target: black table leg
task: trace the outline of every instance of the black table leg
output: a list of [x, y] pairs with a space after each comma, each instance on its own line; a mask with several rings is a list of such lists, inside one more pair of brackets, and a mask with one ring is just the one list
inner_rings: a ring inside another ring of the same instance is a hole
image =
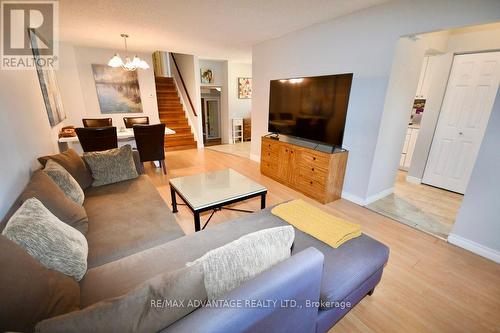
[[193, 212], [194, 216], [195, 232], [197, 232], [201, 230], [200, 221], [200, 213], [196, 211]]
[[173, 213], [177, 213], [178, 212], [177, 207], [176, 197], [176, 193], [173, 187], [171, 185], [170, 187], [171, 194], [172, 206], [172, 211]]
[[261, 196], [261, 209], [264, 209], [266, 206], [266, 193], [262, 193]]

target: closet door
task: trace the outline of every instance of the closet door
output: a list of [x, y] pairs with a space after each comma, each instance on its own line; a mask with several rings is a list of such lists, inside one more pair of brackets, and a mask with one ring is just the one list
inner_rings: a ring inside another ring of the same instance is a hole
[[475, 54], [455, 55], [448, 84], [422, 182], [431, 185], [460, 193], [464, 193], [472, 171], [489, 118], [499, 85], [500, 75], [500, 52], [488, 52]]

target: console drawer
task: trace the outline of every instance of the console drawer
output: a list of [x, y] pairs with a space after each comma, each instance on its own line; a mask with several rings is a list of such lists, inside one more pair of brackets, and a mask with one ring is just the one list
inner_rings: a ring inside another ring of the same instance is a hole
[[328, 171], [325, 169], [315, 165], [306, 166], [302, 164], [299, 167], [299, 175], [308, 182], [311, 181], [315, 181], [323, 185], [326, 184], [326, 181], [328, 177]]
[[320, 153], [316, 153], [311, 151], [307, 151], [303, 150], [300, 154], [300, 158], [299, 163], [304, 166], [308, 167], [309, 166], [328, 165], [329, 161], [329, 157], [324, 155]]

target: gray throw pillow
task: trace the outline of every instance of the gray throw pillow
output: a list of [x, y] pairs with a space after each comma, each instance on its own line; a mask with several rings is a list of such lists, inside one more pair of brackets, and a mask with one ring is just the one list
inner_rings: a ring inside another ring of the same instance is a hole
[[210, 251], [192, 263], [186, 264], [189, 265], [199, 263], [203, 264], [205, 285], [209, 300], [217, 299], [225, 293], [238, 287], [241, 283], [254, 277], [278, 263], [290, 257], [291, 251], [291, 247], [293, 243], [295, 234], [292, 226], [279, 227], [261, 230], [253, 233], [248, 234], [228, 244]]
[[88, 218], [84, 207], [70, 199], [54, 181], [45, 173], [41, 169], [34, 172], [28, 184], [17, 200], [15, 204], [19, 209], [23, 202], [31, 198], [37, 198], [46, 208], [63, 222], [77, 229], [85, 235], [88, 230]]
[[24, 248], [31, 256], [35, 258], [45, 267], [56, 270], [62, 273], [74, 277], [78, 282], [85, 275], [87, 268], [88, 245], [86, 239], [80, 232], [61, 221], [46, 208], [43, 205], [38, 199], [32, 198], [25, 201], [22, 205], [10, 219], [2, 233], [7, 238]]
[[74, 332], [87, 333], [111, 332], [130, 333], [135, 332], [144, 333], [157, 332], [192, 312], [207, 298], [203, 280], [203, 271], [201, 264], [158, 275], [145, 282], [125, 295], [99, 302], [81, 310], [45, 320], [37, 324], [35, 331], [39, 333], [59, 333]]
[[130, 145], [126, 145], [119, 148], [104, 151], [84, 153], [83, 157], [91, 170], [93, 179], [94, 179], [92, 186], [100, 186], [114, 183], [126, 180], [133, 179], [138, 177], [138, 173], [135, 166], [132, 150]]
[[73, 177], [78, 182], [82, 189], [85, 189], [91, 186], [93, 180], [90, 171], [83, 160], [76, 151], [70, 148], [64, 152], [54, 155], [39, 157], [38, 160], [44, 168], [49, 159], [54, 161], [66, 169]]
[[62, 190], [65, 194], [75, 202], [82, 205], [84, 201], [84, 193], [82, 189], [78, 183], [69, 172], [56, 162], [50, 159], [49, 159], [45, 165], [43, 170]]

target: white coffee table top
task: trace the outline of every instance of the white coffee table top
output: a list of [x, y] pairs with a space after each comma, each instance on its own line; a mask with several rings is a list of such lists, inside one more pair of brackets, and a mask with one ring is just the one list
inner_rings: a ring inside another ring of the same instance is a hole
[[181, 177], [170, 179], [170, 183], [192, 209], [197, 210], [219, 204], [250, 195], [268, 191], [265, 187], [240, 174], [232, 169], [224, 169], [218, 171], [198, 174], [190, 176]]

